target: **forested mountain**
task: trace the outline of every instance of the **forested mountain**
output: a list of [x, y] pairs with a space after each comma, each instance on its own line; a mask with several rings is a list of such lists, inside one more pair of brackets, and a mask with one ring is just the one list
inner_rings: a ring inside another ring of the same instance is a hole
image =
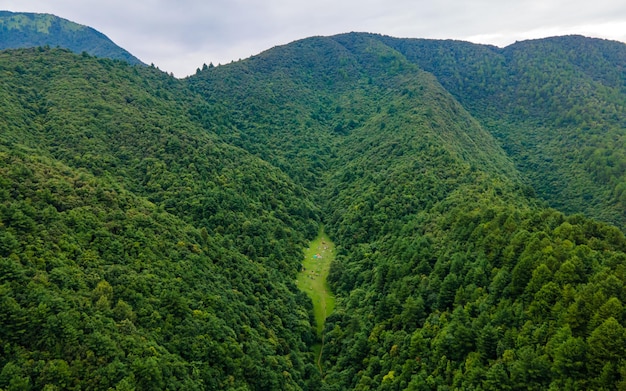
[[94, 56], [121, 60], [133, 64], [143, 64], [140, 60], [124, 49], [118, 46], [103, 34], [92, 28], [69, 21], [50, 14], [46, 14], [0, 11], [0, 49], [25, 48], [45, 46], [65, 48], [79, 54], [85, 52]]
[[[577, 216], [571, 217], [538, 207], [532, 189], [486, 130], [499, 129], [483, 118], [469, 115], [476, 109], [454, 99], [433, 71], [386, 43], [389, 38], [357, 33], [325, 38], [313, 38], [280, 47], [231, 66], [208, 69], [189, 79], [194, 88], [237, 123], [222, 136], [292, 173], [293, 178], [303, 177], [297, 158], [307, 154], [314, 136], [317, 149], [313, 160], [316, 182], [304, 184], [318, 193], [326, 227], [340, 247], [340, 258], [331, 271], [331, 284], [338, 295], [337, 310], [328, 321], [325, 333], [325, 386], [330, 389], [429, 389], [450, 387], [486, 389], [614, 388], [619, 380], [621, 347], [595, 344], [602, 333], [615, 326], [617, 339], [623, 342], [624, 324], [622, 318], [623, 278], [614, 279], [623, 269], [624, 236], [619, 230]], [[466, 45], [478, 54], [496, 49], [463, 43], [426, 41], [432, 45]], [[619, 303], [613, 318], [598, 308]], [[614, 289], [602, 286], [608, 280], [619, 281]], [[414, 48], [415, 52], [429, 54], [424, 48]]]
[[2, 299], [2, 367], [0, 387], [42, 388], [49, 383], [63, 389], [133, 389], [217, 389], [230, 388], [277, 389], [302, 388], [316, 376], [307, 376], [307, 345], [313, 337], [307, 301], [294, 285], [305, 239], [317, 232], [317, 210], [301, 187], [267, 163], [225, 143], [187, 119], [188, 102], [183, 83], [152, 68], [130, 66], [120, 62], [75, 55], [56, 49], [28, 49], [0, 54], [3, 112], [1, 123], [2, 159]]
[[626, 45], [618, 42], [574, 36], [564, 36], [516, 43], [503, 49], [454, 41], [410, 40], [385, 37], [384, 41], [405, 55], [407, 59], [435, 75], [445, 88], [449, 91], [498, 139], [519, 168], [531, 181], [538, 194], [556, 208], [572, 213], [581, 213], [626, 227], [626, 165], [624, 131], [626, 127]]
[[[208, 67], [180, 81], [159, 70], [47, 48], [0, 51], [0, 238], [0, 389], [191, 389], [276, 390], [617, 389], [626, 386], [626, 289], [626, 249], [619, 192], [624, 183], [619, 165], [623, 153], [624, 45], [576, 36], [517, 43], [504, 49], [453, 41], [414, 40], [355, 33], [301, 40], [225, 66]], [[316, 333], [310, 300], [294, 285], [304, 248], [322, 223], [338, 249], [329, 280], [337, 302], [320, 338]], [[321, 365], [317, 367], [312, 351], [323, 340]]]

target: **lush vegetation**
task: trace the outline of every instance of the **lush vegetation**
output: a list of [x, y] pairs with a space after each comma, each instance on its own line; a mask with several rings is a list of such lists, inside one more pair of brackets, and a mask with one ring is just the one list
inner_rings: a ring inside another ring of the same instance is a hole
[[307, 346], [317, 340], [307, 298], [295, 286], [304, 244], [317, 233], [316, 210], [302, 189], [278, 170], [237, 148], [228, 145], [188, 120], [181, 83], [154, 69], [85, 57], [58, 50], [33, 49], [1, 53], [2, 101], [6, 103], [2, 120], [2, 205], [0, 209], [2, 241], [2, 318], [0, 388], [38, 389], [48, 385], [64, 389], [227, 389], [300, 389], [316, 379], [317, 369]]
[[[569, 218], [556, 211], [541, 209], [532, 198], [535, 190], [524, 182], [524, 175], [551, 203], [570, 211], [588, 211], [574, 197], [548, 197], [537, 178], [542, 175], [554, 178], [568, 168], [566, 179], [583, 171], [578, 165], [560, 166], [560, 173], [545, 164], [518, 174], [484, 128], [500, 137], [510, 124], [524, 128], [526, 118], [512, 115], [497, 123], [490, 117], [523, 106], [492, 93], [493, 104], [477, 98], [503, 86], [467, 84], [466, 90], [475, 94], [458, 103], [437, 83], [441, 83], [458, 97], [459, 79], [446, 79], [446, 67], [461, 66], [491, 78], [502, 77], [502, 64], [489, 74], [488, 64], [497, 48], [452, 42], [394, 40], [383, 37], [351, 34], [328, 38], [314, 38], [283, 47], [231, 66], [208, 69], [191, 79], [192, 86], [212, 102], [222, 102], [240, 124], [223, 135], [299, 178], [312, 171], [291, 159], [312, 146], [303, 137], [316, 137], [321, 174], [310, 188], [316, 192], [330, 234], [339, 245], [340, 256], [332, 271], [331, 284], [338, 297], [337, 309], [326, 324], [325, 385], [328, 389], [388, 389], [453, 387], [482, 389], [521, 388], [615, 388], [623, 370], [617, 345], [605, 351], [605, 361], [598, 360], [599, 346], [591, 347], [605, 328], [595, 330], [605, 321], [618, 323], [616, 334], [622, 336], [624, 323], [618, 304], [613, 320], [597, 311], [609, 301], [621, 303], [623, 241], [621, 231], [576, 216]], [[576, 263], [596, 277], [578, 277], [573, 281], [556, 277]], [[600, 293], [593, 304], [585, 304], [607, 279], [616, 282], [616, 291]], [[439, 61], [428, 67], [408, 55], [412, 51]], [[228, 79], [239, 80], [235, 98], [229, 94]], [[415, 64], [436, 74], [437, 80], [415, 68]], [[567, 329], [578, 345], [574, 356]], [[563, 151], [572, 146], [557, 144], [559, 140], [549, 141]], [[584, 157], [583, 148], [567, 151]], [[544, 79], [526, 89], [544, 87]], [[461, 57], [454, 51], [456, 47], [467, 50]], [[587, 191], [604, 192], [601, 188], [587, 186]], [[519, 144], [532, 146], [538, 143], [528, 144], [521, 134]], [[446, 57], [444, 50], [452, 51], [457, 57]], [[536, 360], [541, 363], [539, 369], [530, 368]], [[556, 105], [545, 112], [559, 113]], [[586, 305], [585, 315], [575, 311]], [[391, 40], [397, 47], [383, 45]], [[525, 149], [525, 157], [535, 150]], [[587, 322], [594, 317], [603, 321]]]
[[97, 57], [121, 60], [133, 64], [143, 64], [140, 60], [124, 49], [118, 46], [103, 34], [91, 28], [48, 14], [24, 13], [15, 13], [7, 11], [0, 11], [0, 49], [36, 47], [42, 46], [59, 47], [67, 49], [79, 54], [84, 52]]
[[443, 212], [422, 214], [395, 234], [389, 234], [347, 250], [341, 263], [331, 278], [340, 300], [334, 315], [327, 320], [325, 353], [327, 373], [328, 389], [528, 389], [613, 389], [624, 386], [623, 346], [625, 333], [623, 318], [625, 237], [618, 229], [589, 221], [579, 216], [568, 218], [555, 211], [521, 211], [485, 197], [485, 202], [467, 204], [457, 195], [442, 203]]
[[626, 161], [623, 154], [626, 111], [626, 94], [624, 65], [626, 61], [626, 47], [623, 43], [575, 36], [519, 42], [503, 49], [455, 41], [401, 40], [385, 37], [384, 41], [404, 54], [408, 59], [437, 76], [438, 80], [498, 139], [517, 166], [529, 179], [537, 193], [554, 207], [570, 213], [582, 213], [626, 228], [626, 205], [624, 195]]
[[[624, 52], [624, 44], [574, 37], [523, 42], [504, 49], [451, 41], [408, 40], [364, 34], [305, 39], [226, 66], [204, 67], [195, 76], [180, 81], [153, 68], [44, 48], [0, 52], [0, 320], [0, 389], [175, 389], [292, 390], [619, 389], [626, 387], [626, 240], [623, 231]], [[319, 331], [311, 301], [296, 283], [307, 243], [316, 237], [322, 223], [336, 247], [328, 281], [337, 302]], [[321, 364], [314, 349], [323, 340]]]

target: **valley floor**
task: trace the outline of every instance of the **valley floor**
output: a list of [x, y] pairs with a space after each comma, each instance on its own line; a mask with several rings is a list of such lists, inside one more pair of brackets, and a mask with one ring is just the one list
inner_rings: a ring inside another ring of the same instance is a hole
[[301, 272], [298, 274], [297, 283], [300, 289], [308, 295], [313, 302], [315, 319], [317, 327], [318, 335], [322, 332], [325, 320], [332, 312], [334, 308], [335, 300], [330, 290], [326, 281], [334, 255], [334, 245], [325, 233], [322, 228], [316, 239], [312, 241], [309, 247], [305, 252], [305, 256]]
[[319, 360], [321, 356], [324, 342], [322, 334], [326, 318], [332, 313], [335, 305], [335, 299], [330, 290], [326, 281], [335, 252], [335, 246], [321, 227], [319, 234], [310, 244], [306, 250], [301, 270], [297, 278], [297, 286], [310, 297], [313, 303], [314, 315], [316, 323], [316, 327], [318, 335], [322, 336], [322, 341], [321, 345], [314, 347], [318, 361], [318, 366], [321, 373], [322, 369]]

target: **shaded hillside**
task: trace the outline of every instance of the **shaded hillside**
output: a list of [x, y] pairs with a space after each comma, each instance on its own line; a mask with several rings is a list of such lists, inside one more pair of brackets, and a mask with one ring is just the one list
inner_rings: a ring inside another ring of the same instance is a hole
[[626, 111], [626, 47], [624, 43], [574, 36], [519, 42], [503, 49], [455, 41], [407, 40], [384, 37], [384, 41], [401, 52], [411, 61], [435, 75], [445, 88], [453, 94], [491, 133], [495, 135], [523, 173], [529, 177], [537, 193], [553, 206], [570, 213], [582, 212], [592, 217], [624, 226], [626, 222], [626, 205], [624, 196], [626, 161], [623, 155]]
[[121, 60], [133, 64], [143, 64], [141, 61], [124, 49], [119, 47], [103, 34], [89, 27], [77, 24], [50, 14], [22, 13], [15, 13], [7, 11], [0, 11], [0, 50], [6, 49], [25, 48], [45, 46], [66, 48], [77, 54], [84, 52], [97, 57]]

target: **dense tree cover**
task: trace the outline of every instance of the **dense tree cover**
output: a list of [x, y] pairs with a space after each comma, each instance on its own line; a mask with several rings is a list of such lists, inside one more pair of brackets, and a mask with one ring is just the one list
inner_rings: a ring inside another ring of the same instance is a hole
[[[316, 218], [317, 211], [302, 188], [277, 169], [235, 147], [226, 144], [188, 119], [188, 99], [180, 82], [154, 69], [128, 66], [122, 63], [84, 58], [77, 62], [72, 55], [54, 50], [52, 56], [44, 50], [34, 49], [30, 51], [5, 53], [3, 66], [13, 77], [6, 85], [7, 91], [22, 90], [18, 97], [7, 97], [7, 101], [15, 99], [23, 110], [18, 111], [31, 131], [24, 132], [19, 128], [8, 129], [7, 135], [32, 147], [36, 147], [71, 166], [83, 168], [99, 176], [110, 176], [128, 188], [190, 223], [227, 238], [242, 252], [266, 262], [278, 262], [276, 255], [285, 252], [283, 259], [297, 259], [305, 237], [312, 237], [317, 233]], [[15, 68], [26, 67], [26, 62], [31, 62], [27, 71], [15, 72]], [[294, 263], [288, 267], [294, 272], [299, 268]]]
[[83, 170], [75, 170], [61, 164], [22, 151], [1, 151], [0, 228], [1, 241], [0, 282], [0, 367], [0, 387], [10, 389], [206, 389], [245, 388], [258, 389], [299, 388], [307, 369], [299, 350], [305, 350], [302, 339], [311, 335], [306, 303], [278, 271], [254, 262], [203, 231], [187, 224], [148, 201], [137, 197], [105, 179], [98, 179]]
[[223, 142], [188, 120], [185, 91], [178, 81], [154, 69], [128, 66], [124, 63], [79, 56], [60, 50], [33, 49], [0, 53], [1, 94], [4, 114], [0, 120], [2, 155], [2, 196], [0, 212], [2, 239], [2, 291], [0, 388], [121, 389], [303, 389], [317, 380], [313, 357], [308, 347], [316, 339], [308, 301], [294, 283], [306, 237], [317, 233], [317, 211], [302, 188], [269, 164]]
[[[224, 139], [242, 147], [285, 171], [308, 188], [318, 191], [326, 185], [326, 177], [347, 160], [341, 158], [351, 147], [342, 143], [358, 129], [376, 127], [375, 132], [385, 135], [395, 132], [380, 118], [404, 115], [403, 122], [395, 119], [394, 127], [415, 122], [415, 118], [429, 127], [442, 127], [447, 129], [447, 139], [443, 140], [455, 149], [454, 153], [468, 157], [472, 164], [490, 165], [492, 169], [501, 170], [514, 177], [517, 173], [496, 143], [441, 87], [437, 81], [410, 62], [395, 50], [381, 43], [379, 39], [360, 34], [349, 34], [335, 37], [315, 37], [272, 49], [257, 56], [233, 64], [207, 69], [189, 78], [189, 83], [211, 106], [201, 106], [194, 110], [197, 119], [214, 128], [216, 123], [225, 122], [231, 125], [215, 129]], [[445, 105], [445, 110], [439, 110], [438, 105]]]
[[[189, 78], [188, 82], [193, 90], [201, 94], [210, 105], [200, 106], [194, 110], [195, 116], [208, 127], [215, 128], [216, 122], [229, 124], [215, 129], [224, 139], [243, 148], [278, 167], [309, 189], [318, 190], [323, 184], [322, 176], [329, 170], [329, 161], [333, 154], [334, 137], [347, 132], [359, 120], [355, 115], [351, 122], [344, 120], [345, 113], [340, 113], [348, 103], [356, 82], [360, 76], [353, 57], [346, 49], [331, 39], [315, 38], [274, 49], [238, 63], [208, 69]], [[364, 104], [360, 103], [358, 108], [365, 110]]]
[[[568, 217], [554, 210], [544, 210], [531, 198], [535, 191], [526, 184], [481, 125], [494, 132], [499, 129], [485, 114], [478, 123], [438, 84], [439, 80], [458, 97], [454, 67], [465, 63], [473, 72], [505, 69], [490, 57], [494, 48], [455, 42], [425, 42], [443, 47], [438, 52], [414, 48], [421, 56], [432, 56], [434, 79], [414, 66], [415, 59], [404, 55], [400, 47], [383, 46], [380, 36], [349, 34], [335, 37], [304, 40], [227, 67], [206, 70], [191, 79], [193, 87], [213, 102], [226, 102], [225, 107], [235, 107], [230, 115], [248, 123], [226, 135], [272, 163], [312, 145], [291, 135], [289, 121], [308, 123], [307, 132], [323, 131], [324, 165], [317, 190], [327, 229], [339, 245], [340, 255], [332, 270], [331, 284], [338, 298], [337, 309], [325, 325], [325, 389], [550, 389], [613, 389], [623, 385], [624, 364], [620, 356], [624, 337], [623, 299], [625, 237], [618, 229], [577, 216]], [[479, 96], [485, 93], [469, 82], [466, 90], [477, 95], [460, 101], [474, 114], [482, 104], [487, 114], [516, 109], [515, 98], [500, 98], [495, 108]], [[318, 96], [325, 97], [328, 109], [323, 117], [305, 114]], [[224, 79], [239, 77], [234, 99]], [[548, 173], [545, 166], [535, 166], [536, 174], [557, 177], [564, 172]], [[563, 199], [560, 204], [577, 211], [576, 200]], [[298, 176], [298, 170], [307, 169], [297, 163], [287, 167]], [[607, 148], [606, 154], [620, 154], [619, 149]], [[571, 153], [587, 153], [579, 145]], [[266, 112], [275, 106], [279, 116]], [[260, 118], [254, 110], [265, 106]], [[455, 45], [467, 51], [460, 56]], [[572, 166], [570, 176], [581, 170]], [[485, 83], [485, 88], [504, 88]], [[552, 114], [557, 105], [544, 111]]]
[[625, 227], [626, 223], [624, 191], [626, 161], [622, 152], [624, 144], [623, 131], [626, 126], [626, 98], [625, 79], [626, 48], [623, 43], [577, 36], [567, 36], [519, 42], [502, 49], [464, 42], [381, 38], [388, 44], [400, 51], [411, 61], [430, 72], [493, 134], [499, 139], [520, 170], [530, 179], [537, 193], [555, 207], [571, 213], [581, 213]]
[[21, 48], [45, 46], [65, 48], [79, 54], [84, 52], [97, 57], [122, 60], [132, 64], [143, 64], [140, 60], [127, 51], [113, 43], [108, 37], [92, 28], [85, 26], [48, 14], [24, 13], [17, 13], [6, 11], [0, 11], [0, 49]]
[[[568, 218], [557, 212], [524, 212], [502, 205], [485, 205], [468, 213], [466, 204], [454, 200], [453, 214], [422, 216], [420, 224], [410, 223], [403, 228], [404, 235], [387, 235], [381, 239], [357, 245], [358, 251], [349, 251], [332, 281], [344, 292], [343, 311], [339, 311], [327, 321], [326, 348], [327, 365], [334, 366], [327, 378], [328, 389], [549, 389], [615, 389], [624, 385], [623, 345], [624, 341], [624, 236], [618, 229], [589, 221], [579, 216]], [[438, 235], [423, 225], [448, 228]]]
[[331, 272], [331, 283], [338, 297], [336, 311], [327, 321], [325, 332], [326, 389], [549, 389], [615, 389], [624, 383], [623, 343], [625, 334], [623, 312], [626, 240], [619, 229], [576, 216], [567, 217], [559, 212], [526, 207], [507, 182], [494, 182], [490, 177], [468, 172], [442, 180], [417, 179], [398, 185], [397, 180], [401, 171], [406, 177], [415, 172], [414, 166], [387, 162], [386, 175], [371, 181], [369, 190], [358, 180], [350, 181], [334, 202], [340, 210], [333, 211], [336, 240], [345, 246]]
[[[177, 80], [152, 68], [43, 48], [0, 53], [0, 236], [0, 388], [13, 389], [406, 389], [617, 389], [626, 387], [625, 327], [626, 239], [620, 229], [583, 216], [545, 208], [534, 191], [564, 211], [581, 211], [609, 221], [621, 222], [623, 194], [623, 45], [577, 37], [523, 42], [504, 49], [452, 41], [405, 40], [366, 34], [305, 39], [226, 66], [206, 67], [189, 79]], [[338, 248], [328, 281], [338, 301], [324, 328], [323, 373], [317, 371], [310, 348], [316, 343], [310, 303], [294, 284], [306, 240], [314, 237], [321, 221]]]

